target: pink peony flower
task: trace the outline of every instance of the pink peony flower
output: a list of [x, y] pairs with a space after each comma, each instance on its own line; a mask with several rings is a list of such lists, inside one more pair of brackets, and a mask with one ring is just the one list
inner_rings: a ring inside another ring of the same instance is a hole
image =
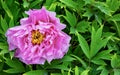
[[62, 31], [61, 30], [65, 28], [65, 25], [59, 22], [61, 21], [57, 18], [56, 19], [56, 14], [57, 13], [48, 11], [43, 7], [43, 8], [39, 10], [35, 9], [34, 10], [30, 10], [26, 12], [29, 16], [29, 17], [21, 19], [20, 22], [20, 26], [12, 27], [14, 28], [9, 28], [6, 34], [7, 39], [9, 46], [9, 50], [15, 50], [15, 57], [19, 58], [21, 61], [27, 64], [45, 64], [43, 63], [47, 60], [49, 63], [54, 59], [59, 59], [63, 57], [67, 52], [70, 45], [70, 41], [71, 37], [67, 35], [67, 34]]

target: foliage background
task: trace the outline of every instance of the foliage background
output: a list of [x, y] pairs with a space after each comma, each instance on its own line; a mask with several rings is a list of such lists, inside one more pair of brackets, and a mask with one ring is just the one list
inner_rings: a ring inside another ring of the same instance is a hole
[[[120, 0], [0, 0], [0, 75], [120, 75]], [[26, 65], [20, 61], [16, 58], [13, 57], [14, 53], [14, 51], [9, 51], [8, 48], [7, 40], [5, 36], [6, 30], [11, 27], [13, 27], [17, 25], [19, 25], [19, 20], [24, 17], [28, 17], [27, 16], [24, 12], [30, 9], [39, 9], [43, 6], [45, 6], [48, 10], [57, 12], [56, 13], [58, 18], [60, 18], [61, 22], [66, 24], [67, 27], [63, 31], [70, 35], [72, 37], [71, 44], [71, 45], [68, 52], [62, 59], [58, 60], [53, 60], [49, 65], [47, 62], [43, 65]]]

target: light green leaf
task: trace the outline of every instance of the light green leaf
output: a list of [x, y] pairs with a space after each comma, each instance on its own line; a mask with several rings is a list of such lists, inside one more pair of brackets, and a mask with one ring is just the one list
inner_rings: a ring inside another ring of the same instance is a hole
[[72, 61], [76, 60], [76, 59], [68, 55], [66, 55], [66, 57], [65, 55], [61, 61], [65, 62], [68, 61]]
[[120, 14], [116, 14], [112, 16], [110, 16], [112, 17], [107, 20], [116, 21], [120, 21]]
[[60, 0], [60, 1], [69, 7], [71, 7], [75, 9], [79, 8], [78, 7], [77, 3], [73, 2], [75, 1], [69, 0]]
[[101, 65], [107, 65], [103, 60], [99, 59], [92, 59], [92, 61], [94, 64]]
[[23, 74], [24, 75], [47, 75], [47, 72], [43, 70], [32, 70], [34, 71], [29, 71]]
[[120, 69], [114, 69], [114, 75], [120, 75]]
[[87, 30], [88, 32], [88, 30], [90, 23], [90, 22], [85, 21], [81, 21], [77, 24], [76, 28], [78, 32], [79, 32], [85, 33]]
[[75, 34], [76, 30], [74, 27], [70, 27], [70, 34]]
[[50, 7], [49, 8], [50, 11], [55, 11], [56, 7], [57, 7], [57, 3], [52, 3]]
[[90, 59], [90, 53], [88, 44], [84, 37], [81, 35], [76, 31], [76, 34], [78, 38], [79, 44], [81, 46], [82, 50], [86, 56], [86, 57]]
[[106, 38], [102, 39], [102, 32], [103, 26], [101, 26], [96, 32], [94, 28], [92, 28], [91, 44], [90, 45], [90, 56], [91, 58], [96, 55], [99, 50], [103, 47], [106, 46], [106, 45], [108, 41], [111, 37], [112, 36], [110, 36]]
[[119, 56], [116, 54], [115, 54], [112, 56], [111, 63], [112, 68], [120, 68], [120, 56]]
[[79, 70], [78, 66], [75, 66], [75, 75], [79, 75]]
[[109, 16], [111, 16], [111, 12], [112, 12], [106, 4], [102, 2], [98, 2], [96, 1], [94, 5], [94, 6], [100, 10], [102, 12]]
[[120, 5], [118, 4], [120, 3], [119, 0], [106, 0], [106, 2], [110, 9], [115, 12], [118, 10]]
[[88, 74], [90, 70], [88, 69], [84, 70], [80, 75], [88, 75]]
[[68, 23], [72, 26], [75, 26], [77, 21], [76, 18], [76, 16], [75, 15], [70, 13], [70, 12], [66, 10], [66, 16], [64, 16], [64, 17]]
[[109, 53], [113, 50], [105, 50], [100, 52], [92, 59], [103, 59], [110, 60], [111, 58], [111, 54]]
[[23, 7], [25, 8], [29, 7], [29, 2], [25, 0], [23, 0]]

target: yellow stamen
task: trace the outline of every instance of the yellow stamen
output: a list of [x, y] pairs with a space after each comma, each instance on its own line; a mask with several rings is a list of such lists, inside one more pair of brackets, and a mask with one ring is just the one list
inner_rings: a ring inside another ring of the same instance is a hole
[[33, 45], [39, 44], [37, 45], [41, 44], [41, 43], [44, 39], [44, 35], [39, 32], [39, 30], [33, 30], [32, 33], [32, 40], [31, 41]]

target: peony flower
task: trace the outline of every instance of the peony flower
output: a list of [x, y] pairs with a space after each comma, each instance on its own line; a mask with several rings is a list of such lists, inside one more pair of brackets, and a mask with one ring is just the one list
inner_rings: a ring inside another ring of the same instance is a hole
[[59, 22], [61, 21], [57, 18], [56, 19], [56, 14], [55, 12], [47, 11], [43, 6], [43, 8], [39, 10], [35, 9], [27, 11], [26, 14], [30, 15], [29, 16], [29, 17], [21, 19], [20, 22], [20, 26], [12, 27], [14, 28], [9, 28], [7, 32], [6, 33], [7, 40], [9, 45], [9, 50], [15, 50], [15, 57], [19, 58], [21, 61], [27, 64], [44, 64], [46, 60], [47, 61], [50, 63], [53, 59], [59, 59], [63, 57], [67, 52], [70, 45], [70, 39], [72, 38], [61, 30], [65, 28], [65, 25]]

